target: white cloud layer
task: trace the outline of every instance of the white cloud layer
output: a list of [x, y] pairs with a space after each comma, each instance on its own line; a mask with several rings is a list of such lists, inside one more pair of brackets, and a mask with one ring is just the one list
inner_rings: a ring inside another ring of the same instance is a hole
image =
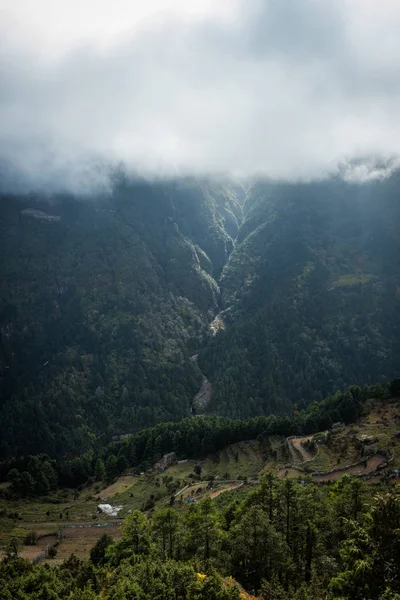
[[0, 153], [4, 172], [22, 172], [29, 181], [74, 189], [91, 185], [100, 176], [90, 165], [122, 160], [136, 170], [152, 174], [194, 173], [199, 174], [226, 173], [238, 176], [266, 175], [285, 179], [318, 177], [334, 170], [339, 162], [360, 155], [400, 156], [400, 3], [396, 0], [195, 0], [34, 0], [0, 0]]

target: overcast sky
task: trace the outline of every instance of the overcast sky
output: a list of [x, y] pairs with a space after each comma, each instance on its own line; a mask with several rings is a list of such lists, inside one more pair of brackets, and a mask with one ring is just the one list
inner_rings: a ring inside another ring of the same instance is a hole
[[56, 181], [61, 186], [76, 188], [99, 176], [88, 165], [88, 161], [124, 161], [137, 171], [156, 174], [197, 173], [228, 173], [238, 176], [266, 175], [283, 178], [312, 178], [333, 170], [339, 162], [357, 155], [399, 155], [400, 147], [400, 1], [391, 0], [0, 0], [0, 156], [5, 161], [36, 182]]

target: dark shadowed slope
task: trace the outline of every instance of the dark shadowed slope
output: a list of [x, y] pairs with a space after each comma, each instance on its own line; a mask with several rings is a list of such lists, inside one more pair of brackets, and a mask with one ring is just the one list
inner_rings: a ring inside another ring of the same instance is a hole
[[200, 346], [209, 322], [217, 310], [219, 298], [218, 277], [232, 247], [232, 240], [225, 227], [235, 236], [240, 212], [235, 190], [230, 186], [188, 180], [155, 184], [128, 181], [121, 175], [111, 197], [82, 201], [60, 196], [49, 203], [38, 197], [2, 197], [0, 209], [0, 322], [1, 326], [0, 369], [1, 400], [0, 427], [3, 453], [47, 451], [58, 454], [67, 451], [78, 452], [90, 443], [90, 432], [108, 434], [129, 431], [164, 420], [178, 419], [189, 415], [191, 403], [202, 382], [202, 373], [190, 357]]

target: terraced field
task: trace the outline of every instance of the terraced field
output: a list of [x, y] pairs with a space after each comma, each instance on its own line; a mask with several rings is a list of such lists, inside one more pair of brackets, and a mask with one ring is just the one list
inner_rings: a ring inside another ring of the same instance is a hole
[[[8, 541], [14, 537], [22, 543], [29, 531], [35, 531], [40, 535], [56, 532], [61, 526], [64, 536], [58, 549], [57, 556], [52, 562], [61, 560], [73, 552], [79, 557], [87, 557], [92, 546], [105, 529], [107, 523], [114, 524], [107, 527], [107, 532], [117, 539], [120, 535], [119, 526], [122, 519], [135, 509], [151, 510], [156, 507], [169, 505], [173, 496], [173, 503], [177, 508], [186, 506], [188, 498], [198, 500], [210, 496], [217, 502], [228, 493], [244, 494], [251, 486], [242, 485], [245, 480], [256, 484], [260, 476], [268, 470], [274, 471], [278, 476], [300, 479], [311, 476], [311, 481], [333, 481], [346, 473], [354, 476], [367, 475], [392, 456], [392, 460], [386, 471], [400, 466], [400, 401], [375, 402], [366, 407], [365, 413], [357, 424], [340, 427], [316, 435], [289, 439], [277, 436], [261, 441], [240, 442], [232, 445], [202, 461], [189, 460], [174, 464], [161, 473], [153, 471], [139, 476], [125, 475], [109, 485], [99, 483], [87, 485], [76, 498], [73, 491], [61, 490], [53, 502], [23, 501], [6, 502], [0, 498], [0, 558]], [[98, 505], [103, 502], [123, 507], [117, 518], [111, 518], [105, 514], [98, 514]], [[31, 559], [43, 550], [43, 543], [39, 539], [38, 546], [22, 548], [22, 556]], [[301, 443], [313, 438], [317, 440], [318, 452], [314, 455]], [[201, 465], [201, 480], [194, 472], [196, 465]], [[383, 474], [376, 474], [370, 481], [379, 483]], [[318, 476], [311, 475], [318, 472]]]

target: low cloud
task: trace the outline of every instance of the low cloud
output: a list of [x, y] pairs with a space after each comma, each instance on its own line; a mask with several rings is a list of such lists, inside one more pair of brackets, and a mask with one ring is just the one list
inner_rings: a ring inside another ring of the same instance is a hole
[[[80, 191], [106, 186], [109, 166], [123, 161], [130, 169], [147, 175], [206, 174], [229, 174], [240, 177], [263, 176], [287, 179], [311, 179], [336, 171], [339, 163], [360, 156], [400, 156], [400, 6], [396, 0], [266, 0], [188, 3], [181, 0], [141, 3], [85, 0], [66, 2], [37, 0], [34, 17], [29, 14], [27, 0], [0, 0], [3, 24], [0, 69], [0, 169], [4, 188], [15, 184]], [[364, 179], [375, 176], [367, 164], [350, 172]], [[64, 9], [57, 20], [56, 6]]]
[[371, 182], [372, 181], [383, 181], [391, 177], [395, 172], [400, 170], [400, 158], [396, 156], [384, 160], [380, 160], [375, 157], [367, 157], [354, 161], [350, 161], [338, 165], [338, 172], [342, 179], [350, 183], [362, 184]]

